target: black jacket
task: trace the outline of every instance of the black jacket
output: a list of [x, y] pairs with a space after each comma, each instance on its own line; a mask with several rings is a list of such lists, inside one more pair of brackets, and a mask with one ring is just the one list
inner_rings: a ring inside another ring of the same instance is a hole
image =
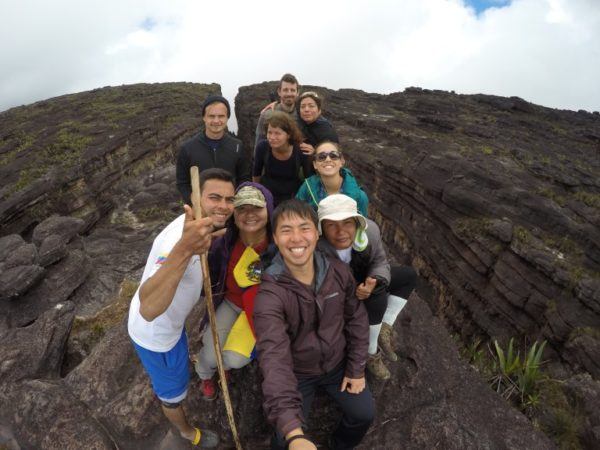
[[180, 148], [178, 153], [176, 169], [176, 175], [177, 187], [185, 203], [191, 204], [191, 186], [190, 167], [194, 166], [198, 166], [200, 172], [206, 169], [215, 167], [224, 169], [228, 171], [234, 176], [236, 186], [240, 183], [246, 181], [251, 181], [250, 163], [243, 151], [242, 142], [226, 132], [223, 137], [218, 148], [214, 152], [206, 141], [205, 133], [201, 132], [184, 143]]
[[297, 119], [297, 123], [304, 137], [306, 142], [316, 148], [316, 146], [325, 141], [331, 141], [339, 144], [339, 138], [332, 124], [328, 120], [321, 116], [319, 116], [316, 121], [308, 124], [300, 118]]

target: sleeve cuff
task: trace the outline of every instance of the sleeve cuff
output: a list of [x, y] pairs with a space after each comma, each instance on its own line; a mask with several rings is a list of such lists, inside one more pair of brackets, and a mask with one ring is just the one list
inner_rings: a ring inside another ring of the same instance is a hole
[[281, 426], [279, 431], [281, 432], [282, 436], [284, 436], [288, 433], [296, 428], [298, 428], [302, 427], [303, 423], [298, 417], [294, 417], [291, 421], [287, 421], [283, 426]]

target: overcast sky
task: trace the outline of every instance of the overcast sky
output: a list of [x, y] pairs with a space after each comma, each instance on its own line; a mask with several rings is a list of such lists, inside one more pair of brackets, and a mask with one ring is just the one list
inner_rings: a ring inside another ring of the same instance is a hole
[[295, 74], [302, 83], [336, 88], [353, 88], [382, 93], [401, 91], [408, 86], [519, 97], [546, 106], [569, 109], [600, 110], [600, 0], [351, 0], [251, 1], [119, 0], [85, 1], [65, 0], [0, 0], [0, 110], [50, 97], [109, 85], [171, 81], [217, 82], [232, 102], [239, 86], [278, 78], [287, 71]]

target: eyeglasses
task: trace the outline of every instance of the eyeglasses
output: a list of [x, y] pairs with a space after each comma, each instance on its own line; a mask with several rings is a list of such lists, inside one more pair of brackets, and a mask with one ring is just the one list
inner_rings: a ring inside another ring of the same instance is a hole
[[322, 152], [317, 154], [315, 154], [314, 159], [319, 162], [323, 162], [329, 157], [332, 161], [336, 161], [341, 159], [341, 153], [337, 151], [333, 150], [333, 151], [326, 152]]

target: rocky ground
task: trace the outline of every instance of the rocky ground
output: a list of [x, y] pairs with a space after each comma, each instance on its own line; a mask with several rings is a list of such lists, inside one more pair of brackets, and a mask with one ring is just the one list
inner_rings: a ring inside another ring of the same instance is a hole
[[[105, 88], [16, 108], [0, 114], [0, 312], [0, 448], [187, 448], [168, 428], [127, 336], [124, 317], [155, 234], [181, 211], [174, 183], [174, 156], [178, 143], [198, 130], [200, 102], [205, 95], [219, 91], [219, 86], [176, 83]], [[563, 249], [564, 260], [580, 262], [578, 280], [569, 285], [570, 292], [554, 298], [557, 317], [568, 317], [567, 325], [585, 330], [563, 342], [544, 332], [554, 327], [532, 326], [546, 316], [500, 303], [501, 283], [522, 283], [510, 288], [518, 292], [529, 282], [526, 304], [552, 292], [557, 282], [541, 268], [557, 272], [561, 266], [554, 259], [541, 266], [545, 253], [534, 246], [544, 238], [517, 214], [471, 222], [473, 211], [507, 210], [511, 203], [516, 212], [521, 203], [506, 195], [503, 202], [467, 202], [470, 177], [479, 176], [473, 196], [493, 196], [483, 188], [500, 170], [493, 166], [496, 154], [464, 142], [464, 155], [446, 150], [440, 139], [447, 133], [430, 122], [418, 120], [404, 103], [414, 97], [428, 104], [476, 105], [493, 110], [498, 107], [471, 97], [415, 91], [385, 97], [354, 91], [323, 91], [331, 95], [329, 114], [339, 131], [353, 167], [370, 193], [373, 217], [380, 222], [393, 255], [410, 258], [435, 289], [414, 294], [396, 324], [399, 361], [391, 364], [392, 379], [385, 383], [370, 383], [378, 404], [378, 418], [361, 448], [536, 449], [555, 448], [551, 440], [489, 388], [487, 384], [460, 356], [447, 328], [463, 330], [463, 339], [479, 333], [493, 337], [522, 336], [551, 338], [551, 356], [566, 375], [565, 388], [585, 413], [580, 444], [593, 449], [600, 422], [594, 408], [600, 392], [594, 367], [597, 337], [592, 331], [598, 324], [594, 309], [565, 313], [575, 306], [559, 306], [566, 298], [578, 308], [597, 300], [597, 228], [598, 161], [580, 156], [577, 175], [579, 197], [592, 203], [589, 207], [565, 195], [565, 210], [577, 211], [581, 235], [561, 229], [561, 236], [584, 249], [572, 254]], [[269, 430], [260, 412], [259, 375], [255, 364], [233, 374], [231, 392], [244, 448], [266, 448]], [[565, 128], [561, 140], [573, 143], [572, 154], [584, 155], [597, 149], [598, 119], [588, 113], [559, 113], [552, 126]], [[207, 404], [200, 399], [195, 382], [185, 406], [192, 421], [219, 430], [225, 448], [231, 447], [222, 400]], [[268, 96], [269, 84], [240, 89], [237, 108], [241, 136], [250, 143], [252, 126], [248, 120]], [[335, 420], [334, 406], [320, 397], [310, 424], [317, 441], [323, 443]], [[198, 350], [200, 307], [188, 321], [192, 349]], [[442, 186], [441, 171], [452, 170], [463, 197]], [[552, 199], [534, 190], [528, 204], [541, 208]], [[479, 313], [466, 314], [476, 294], [482, 296]], [[539, 208], [523, 216], [542, 225], [551, 219], [536, 218]], [[488, 255], [495, 239], [503, 246], [496, 259]], [[514, 172], [513, 184], [526, 183], [524, 173]], [[470, 172], [458, 170], [461, 158], [469, 161]], [[472, 271], [489, 281], [476, 285]], [[511, 105], [516, 100], [493, 98], [499, 104]], [[506, 107], [508, 117], [526, 112]], [[520, 226], [530, 234], [519, 242]], [[458, 120], [455, 112], [438, 120]], [[457, 205], [467, 204], [461, 216]], [[517, 122], [503, 125], [511, 131]], [[443, 164], [454, 160], [453, 170]], [[592, 233], [584, 243], [583, 231]]]

